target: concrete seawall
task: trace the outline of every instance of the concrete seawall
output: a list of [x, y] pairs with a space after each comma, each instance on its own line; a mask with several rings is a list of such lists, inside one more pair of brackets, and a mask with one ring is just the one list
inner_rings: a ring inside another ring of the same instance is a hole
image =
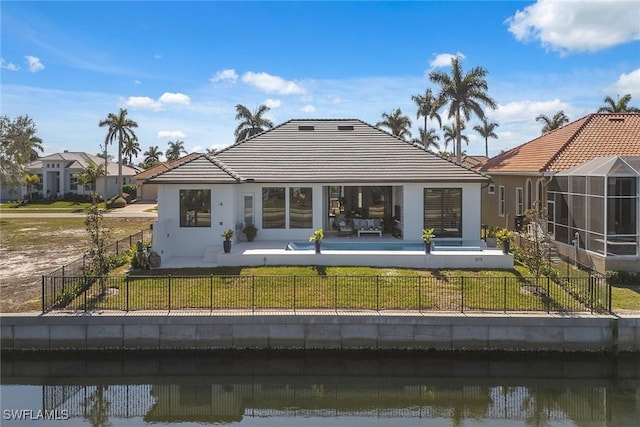
[[429, 350], [579, 351], [594, 352], [640, 351], [640, 316], [525, 314], [478, 314], [397, 312], [389, 313], [354, 312], [280, 312], [255, 314], [240, 312], [181, 312], [146, 312], [54, 313], [42, 315], [37, 313], [3, 314], [0, 318], [2, 350], [62, 350], [207, 349], [416, 349]]

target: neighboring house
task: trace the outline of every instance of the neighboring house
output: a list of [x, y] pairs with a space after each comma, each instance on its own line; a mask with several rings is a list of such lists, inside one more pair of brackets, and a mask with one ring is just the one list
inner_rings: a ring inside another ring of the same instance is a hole
[[137, 190], [137, 196], [138, 200], [147, 201], [157, 201], [157, 184], [146, 183], [147, 179], [160, 174], [162, 172], [170, 169], [180, 164], [193, 159], [194, 157], [200, 155], [197, 153], [192, 153], [171, 162], [164, 162], [152, 167], [137, 174], [133, 178], [136, 184]]
[[[91, 163], [97, 166], [104, 165], [104, 158], [82, 152], [71, 152], [65, 151], [61, 153], [57, 153], [42, 157], [28, 165], [26, 169], [28, 173], [37, 175], [40, 179], [40, 185], [31, 189], [32, 195], [46, 199], [55, 199], [63, 197], [67, 194], [84, 195], [91, 195], [92, 189], [81, 184], [78, 179], [78, 175], [86, 170]], [[118, 163], [108, 162], [107, 171], [107, 199], [118, 194]], [[124, 184], [132, 183], [133, 176], [138, 173], [138, 169], [127, 165], [122, 166]], [[7, 199], [19, 199], [28, 197], [26, 185], [21, 188], [15, 189], [12, 193], [7, 195]], [[97, 194], [103, 195], [105, 186], [104, 177], [97, 178], [96, 189]]]
[[[614, 245], [598, 248], [589, 242], [595, 239], [605, 240], [603, 234], [619, 235], [615, 227], [593, 229], [599, 236], [583, 235], [591, 228], [581, 225], [585, 215], [596, 221], [595, 206], [584, 205], [583, 196], [598, 195], [604, 197], [629, 197], [628, 193], [618, 195], [615, 180], [607, 183], [608, 193], [597, 188], [597, 182], [604, 184], [605, 177], [615, 176], [615, 168], [605, 172], [585, 173], [581, 176], [599, 176], [586, 180], [590, 183], [585, 187], [566, 187], [567, 175], [575, 173], [574, 168], [582, 173], [594, 165], [585, 165], [590, 161], [603, 157], [640, 156], [640, 113], [620, 114], [591, 114], [487, 160], [478, 170], [492, 176], [492, 182], [482, 191], [482, 224], [495, 225], [512, 229], [517, 228], [516, 219], [521, 218], [525, 211], [534, 207], [536, 201], [548, 210], [550, 231], [560, 253], [570, 259], [579, 261], [584, 265], [603, 271], [613, 265], [620, 266], [620, 257], [614, 263], [610, 257], [629, 256], [625, 269], [639, 270], [637, 243], [631, 249], [627, 243], [624, 255], [611, 250]], [[628, 226], [624, 227], [625, 240], [637, 240], [637, 221], [634, 221], [634, 232], [628, 234]], [[637, 185], [635, 184], [633, 205], [637, 212]], [[626, 165], [624, 178], [632, 178]], [[574, 240], [578, 240], [578, 251], [574, 245]]]
[[460, 166], [359, 120], [292, 120], [222, 150], [213, 155], [198, 154], [147, 179], [145, 183], [158, 185], [158, 221], [154, 226], [153, 247], [165, 260], [174, 256], [203, 256], [208, 249], [222, 248], [222, 232], [230, 228], [238, 234], [247, 223], [254, 224], [258, 229], [256, 240], [307, 240], [314, 230], [321, 229], [330, 234], [339, 227], [337, 222], [370, 219], [383, 220], [385, 235], [394, 234], [408, 240], [420, 241], [423, 228], [435, 228], [437, 238], [454, 242], [479, 241], [481, 225], [480, 218], [481, 187], [487, 184], [488, 178], [477, 172]]

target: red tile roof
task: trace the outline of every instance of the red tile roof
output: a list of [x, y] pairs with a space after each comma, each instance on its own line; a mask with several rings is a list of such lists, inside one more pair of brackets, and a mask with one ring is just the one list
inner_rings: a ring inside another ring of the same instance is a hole
[[198, 153], [190, 153], [180, 158], [170, 162], [164, 162], [157, 165], [141, 172], [134, 176], [134, 179], [138, 180], [142, 180], [150, 178], [155, 176], [163, 172], [171, 169], [181, 164], [191, 160], [198, 156]]
[[623, 114], [591, 114], [498, 155], [486, 161], [478, 170], [485, 172], [556, 172], [568, 169], [598, 157], [615, 156], [640, 156], [640, 113], [625, 113]]

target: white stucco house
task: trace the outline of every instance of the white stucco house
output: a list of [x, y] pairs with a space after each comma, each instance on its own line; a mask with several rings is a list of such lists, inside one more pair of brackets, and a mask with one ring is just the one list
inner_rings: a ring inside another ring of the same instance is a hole
[[450, 243], [479, 242], [481, 230], [481, 188], [490, 181], [485, 175], [461, 166], [359, 120], [353, 119], [326, 120], [291, 120], [222, 150], [214, 155], [199, 154], [147, 178], [146, 182], [157, 186], [158, 218], [153, 230], [153, 249], [165, 260], [175, 257], [206, 257], [207, 252], [222, 250], [224, 230], [235, 230], [234, 239], [243, 238], [241, 231], [246, 224], [254, 224], [258, 230], [253, 246], [261, 242], [306, 241], [315, 230], [323, 229], [326, 236], [343, 236], [340, 225], [346, 225], [351, 239], [380, 237], [420, 241], [423, 228], [434, 228], [437, 240]]
[[[91, 195], [92, 189], [85, 186], [78, 181], [78, 174], [82, 173], [92, 164], [97, 166], [104, 165], [104, 158], [83, 152], [74, 152], [64, 151], [39, 158], [28, 165], [26, 170], [29, 174], [36, 175], [40, 178], [40, 183], [36, 188], [32, 188], [31, 192], [36, 194], [38, 198], [50, 199], [63, 198], [66, 194], [85, 195]], [[107, 162], [107, 198], [115, 196], [118, 192], [118, 162]], [[18, 188], [3, 189], [2, 200], [29, 198], [28, 190], [25, 185]], [[139, 168], [128, 165], [122, 165], [123, 185], [133, 183], [133, 176], [139, 172]], [[105, 175], [97, 178], [96, 193], [102, 196], [105, 188]]]

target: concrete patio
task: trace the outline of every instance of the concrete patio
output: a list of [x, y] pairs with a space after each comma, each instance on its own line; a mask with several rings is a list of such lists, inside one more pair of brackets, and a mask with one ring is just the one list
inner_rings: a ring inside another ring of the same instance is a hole
[[[166, 259], [162, 259], [161, 268], [186, 268], [232, 266], [293, 265], [354, 266], [389, 267], [426, 269], [447, 268], [480, 269], [512, 269], [514, 260], [512, 253], [505, 256], [499, 248], [487, 248], [484, 242], [472, 242], [474, 246], [480, 246], [480, 250], [457, 251], [453, 250], [438, 250], [437, 245], [430, 254], [425, 254], [424, 250], [323, 250], [317, 255], [314, 250], [285, 250], [289, 241], [256, 241], [252, 242], [233, 242], [231, 253], [225, 254], [220, 246], [210, 246], [201, 257], [186, 257], [176, 256]], [[342, 242], [351, 241], [362, 243], [371, 242], [402, 242], [396, 238], [372, 236], [333, 238], [324, 239], [325, 242], [336, 241]], [[419, 241], [404, 241], [408, 243], [422, 243]]]

